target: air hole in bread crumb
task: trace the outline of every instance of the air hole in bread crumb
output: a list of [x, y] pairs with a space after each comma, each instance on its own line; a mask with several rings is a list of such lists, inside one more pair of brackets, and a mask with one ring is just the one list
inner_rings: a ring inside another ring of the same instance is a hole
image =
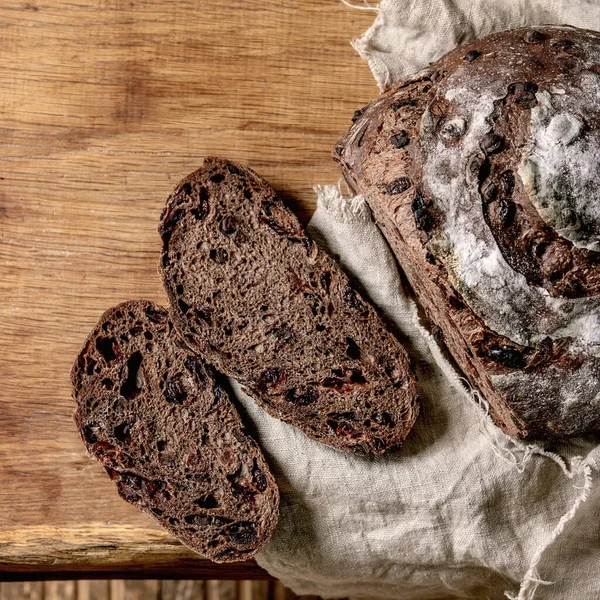
[[190, 306], [181, 299], [178, 300], [178, 305], [180, 309], [183, 313], [187, 313], [190, 309]]
[[346, 337], [345, 340], [347, 345], [346, 352], [349, 358], [357, 360], [360, 358], [361, 354], [360, 348], [356, 342], [350, 337]]
[[125, 422], [114, 428], [114, 437], [119, 441], [123, 442], [129, 439], [129, 435], [131, 427], [131, 423]]
[[95, 444], [98, 441], [97, 434], [100, 428], [98, 424], [94, 422], [95, 423], [91, 423], [83, 428], [83, 435], [86, 441], [91, 444]]
[[201, 508], [208, 509], [214, 509], [220, 506], [216, 498], [211, 494], [209, 494], [204, 497], [196, 499], [193, 503], [197, 505]]
[[120, 393], [125, 399], [132, 399], [136, 397], [141, 390], [142, 383], [140, 369], [143, 358], [141, 352], [137, 351], [130, 356], [126, 363], [127, 375], [126, 379], [121, 386]]
[[96, 341], [96, 347], [107, 363], [110, 362], [116, 358], [115, 345], [116, 347], [116, 341], [114, 338], [98, 337]]

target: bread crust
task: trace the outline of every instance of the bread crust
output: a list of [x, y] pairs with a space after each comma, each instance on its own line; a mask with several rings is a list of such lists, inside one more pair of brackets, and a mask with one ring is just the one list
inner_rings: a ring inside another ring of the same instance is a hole
[[600, 182], [595, 175], [599, 149], [600, 34], [575, 28], [546, 26], [505, 31], [456, 49], [411, 79], [394, 86], [361, 112], [333, 153], [350, 185], [365, 197], [426, 312], [443, 333], [445, 344], [471, 383], [483, 393], [495, 422], [512, 436], [548, 439], [600, 432]]

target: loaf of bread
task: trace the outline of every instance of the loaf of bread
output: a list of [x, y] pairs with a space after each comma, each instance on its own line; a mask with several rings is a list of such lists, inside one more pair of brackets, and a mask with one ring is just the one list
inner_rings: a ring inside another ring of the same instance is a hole
[[89, 454], [102, 463], [123, 499], [147, 513], [188, 547], [218, 563], [249, 559], [270, 537], [277, 522], [279, 498], [278, 488], [259, 448], [246, 430], [226, 391], [217, 382], [211, 367], [189, 349], [176, 333], [167, 311], [147, 301], [130, 301], [108, 310], [88, 338], [73, 367], [71, 375], [76, 408], [74, 417]]
[[456, 49], [411, 79], [396, 85], [356, 115], [351, 128], [333, 152], [350, 186], [364, 195], [428, 316], [441, 332], [447, 348], [470, 381], [486, 398], [494, 421], [508, 433], [525, 439], [599, 433], [600, 423], [600, 33], [566, 27], [545, 26], [505, 31]]
[[272, 188], [252, 170], [219, 158], [208, 158], [201, 168], [182, 181], [168, 200], [159, 227], [163, 245], [160, 268], [172, 310], [174, 322], [188, 343], [221, 372], [238, 380], [248, 392], [270, 415], [292, 424], [312, 438], [345, 452], [380, 454], [401, 444], [418, 415], [414, 377], [405, 350], [370, 304], [358, 292], [332, 258], [321, 250], [306, 234], [294, 214], [279, 199]]

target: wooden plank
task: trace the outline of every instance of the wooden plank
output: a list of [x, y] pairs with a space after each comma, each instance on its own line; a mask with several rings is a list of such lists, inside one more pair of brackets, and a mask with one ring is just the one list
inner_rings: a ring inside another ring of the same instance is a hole
[[76, 581], [49, 581], [44, 583], [43, 594], [43, 600], [79, 600], [77, 597]]
[[[178, 180], [199, 165], [202, 155], [221, 154], [249, 164], [271, 181], [306, 221], [314, 207], [313, 185], [337, 180], [340, 174], [328, 155], [348, 125], [352, 112], [378, 94], [366, 65], [349, 45], [349, 39], [368, 27], [374, 17], [369, 12], [352, 10], [337, 1], [267, 2], [263, 0], [143, 0], [30, 0], [3, 0], [0, 4], [0, 112], [0, 323], [0, 480], [5, 483], [0, 488], [0, 568], [5, 578], [29, 572], [32, 578], [50, 572], [113, 572], [180, 569], [182, 558], [196, 575], [208, 566], [175, 543], [146, 516], [120, 500], [102, 468], [87, 457], [71, 418], [69, 370], [82, 341], [103, 310], [119, 301], [140, 296], [162, 303], [166, 301], [155, 269], [160, 244], [155, 225], [165, 198]], [[212, 567], [215, 579], [231, 567]], [[235, 576], [252, 577], [237, 570]]]
[[24, 527], [19, 531], [9, 530], [4, 533], [3, 544], [0, 548], [0, 571], [2, 579], [63, 578], [72, 579], [78, 577], [106, 576], [126, 578], [148, 578], [179, 577], [248, 579], [269, 578], [268, 574], [252, 561], [230, 564], [217, 567], [211, 562], [186, 549], [159, 528], [149, 529], [123, 524], [116, 528], [110, 524], [93, 522], [79, 527]]
[[237, 594], [237, 600], [253, 600], [253, 584], [251, 580], [238, 581]]
[[205, 600], [236, 600], [238, 589], [235, 581], [221, 580], [222, 581], [211, 580], [206, 582]]
[[76, 582], [77, 584], [77, 600], [109, 600], [109, 582], [106, 580], [80, 580]]
[[272, 592], [272, 596], [273, 600], [293, 600], [298, 598], [292, 591], [285, 587], [281, 581], [273, 581], [272, 584], [273, 591]]
[[110, 600], [159, 600], [160, 588], [160, 582], [156, 580], [112, 580], [110, 583]]
[[210, 580], [206, 582], [205, 595], [205, 600], [220, 600], [220, 596], [219, 583], [221, 582], [214, 580]]
[[269, 597], [269, 581], [261, 580], [257, 580], [252, 582], [252, 589], [253, 599], [256, 600], [260, 599], [263, 600], [267, 600]]
[[162, 583], [160, 600], [204, 600], [205, 596], [205, 582], [192, 580], [163, 580]]
[[237, 600], [237, 582], [233, 581], [219, 581], [219, 600]]
[[0, 589], [0, 600], [43, 600], [43, 583], [39, 582], [3, 582]]

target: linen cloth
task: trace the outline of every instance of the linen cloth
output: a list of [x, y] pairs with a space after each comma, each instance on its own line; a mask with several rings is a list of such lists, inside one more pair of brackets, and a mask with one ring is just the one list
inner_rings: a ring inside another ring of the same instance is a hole
[[[332, 597], [416, 599], [423, 600], [469, 598], [481, 600], [505, 598], [590, 600], [600, 598], [600, 445], [579, 439], [557, 444], [525, 444], [508, 437], [490, 422], [483, 399], [464, 384], [420, 321], [417, 306], [404, 287], [396, 263], [362, 197], [345, 197], [336, 186], [317, 187], [318, 206], [308, 228], [321, 246], [338, 255], [342, 265], [391, 323], [415, 361], [422, 411], [402, 450], [383, 457], [366, 458], [341, 454], [307, 438], [297, 430], [265, 414], [231, 382], [275, 473], [281, 492], [280, 522], [271, 541], [257, 556], [258, 563], [298, 593]], [[456, 45], [496, 30], [531, 23], [567, 22], [590, 27], [599, 26], [600, 7], [590, 3], [531, 2], [512, 0], [493, 2], [450, 0], [412, 1], [383, 0], [372, 28], [355, 45], [370, 65], [381, 87], [421, 68]]]
[[385, 89], [395, 82], [417, 72], [458, 46], [495, 32], [522, 26], [549, 24], [560, 25], [565, 24], [589, 29], [600, 30], [600, 3], [596, 0], [382, 0], [378, 6], [373, 6], [366, 0], [341, 0], [346, 4], [365, 10], [371, 10], [377, 14], [374, 24], [363, 36], [352, 42], [356, 50], [366, 59], [381, 90]]

